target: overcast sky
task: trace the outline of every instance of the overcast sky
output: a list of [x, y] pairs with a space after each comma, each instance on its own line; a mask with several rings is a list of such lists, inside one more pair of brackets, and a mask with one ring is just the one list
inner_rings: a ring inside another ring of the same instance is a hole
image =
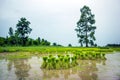
[[13, 27], [14, 31], [16, 29], [16, 25], [18, 21], [21, 17], [26, 17], [28, 21], [32, 22], [31, 23], [30, 26], [33, 30], [30, 35], [30, 37], [35, 39], [36, 38], [39, 36], [40, 38], [44, 38], [51, 42], [56, 42], [63, 45], [67, 45], [70, 43], [73, 45], [79, 45], [78, 43], [78, 39], [76, 35], [76, 33], [74, 29], [76, 28], [76, 23], [80, 18], [80, 8], [81, 8], [85, 5], [89, 6], [92, 11], [93, 14], [95, 14], [96, 24], [95, 24], [97, 27], [95, 35], [97, 40], [96, 41], [97, 44], [100, 45], [105, 45], [109, 43], [120, 43], [120, 1], [118, 0], [0, 0], [0, 36], [6, 37], [8, 34], [9, 27]]

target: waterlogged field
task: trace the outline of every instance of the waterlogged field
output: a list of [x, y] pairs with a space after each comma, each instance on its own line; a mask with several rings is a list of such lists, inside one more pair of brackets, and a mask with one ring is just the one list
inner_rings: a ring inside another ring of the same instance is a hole
[[62, 47], [5, 47], [1, 47], [0, 50], [1, 51], [0, 56], [0, 80], [119, 80], [120, 78], [120, 52], [115, 52], [117, 51], [115, 50], [119, 51], [120, 48], [82, 48]]

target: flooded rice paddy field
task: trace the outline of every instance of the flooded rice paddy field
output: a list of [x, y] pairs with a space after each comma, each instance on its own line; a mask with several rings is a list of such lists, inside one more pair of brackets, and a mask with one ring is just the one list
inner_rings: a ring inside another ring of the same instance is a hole
[[118, 52], [116, 52], [112, 54], [106, 54], [106, 56], [107, 60], [78, 60], [78, 65], [75, 67], [69, 69], [57, 70], [50, 70], [42, 69], [40, 68], [42, 64], [42, 56], [36, 57], [38, 56], [33, 56], [29, 58], [23, 59], [15, 59], [11, 60], [5, 59], [0, 59], [0, 80], [120, 80], [120, 53]]

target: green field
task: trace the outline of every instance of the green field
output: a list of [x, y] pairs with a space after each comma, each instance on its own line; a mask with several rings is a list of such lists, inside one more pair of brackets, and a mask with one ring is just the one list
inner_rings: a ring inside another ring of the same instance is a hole
[[[87, 61], [87, 65], [88, 64], [90, 60], [91, 61], [95, 62], [93, 61], [99, 62], [100, 60], [100, 62], [104, 61], [104, 62], [109, 58], [105, 56], [110, 54], [114, 55], [117, 51], [120, 51], [120, 48], [116, 47], [117, 48], [109, 47], [93, 47], [89, 48], [83, 47], [58, 47], [48, 46], [50, 47], [44, 46], [38, 46], [22, 47], [17, 47], [13, 46], [15, 47], [0, 47], [0, 60], [3, 61], [5, 60], [9, 62], [16, 61], [28, 60], [27, 62], [30, 60], [32, 60], [32, 58], [36, 57], [36, 59], [34, 59], [40, 63], [35, 64], [35, 65], [39, 65], [39, 68], [42, 70], [62, 70], [73, 69], [78, 66], [83, 66], [85, 65], [80, 65], [82, 60], [83, 63]], [[33, 63], [35, 62], [33, 58]], [[32, 61], [31, 61], [28, 63], [32, 63]], [[89, 65], [92, 64], [91, 62]], [[23, 64], [20, 65], [23, 66]], [[11, 63], [10, 64], [11, 66]]]
[[[94, 54], [99, 53], [106, 53], [104, 54], [109, 53], [115, 51], [120, 51], [120, 48], [108, 48], [104, 47], [92, 48], [88, 48], [74, 47], [54, 47], [50, 46], [52, 47], [40, 46], [32, 46], [28, 47], [0, 47], [0, 55], [1, 53], [0, 58], [14, 59], [19, 58], [28, 58], [32, 56], [39, 56], [44, 55], [48, 54], [46, 55], [53, 54], [51, 55], [58, 54], [62, 54], [60, 55], [65, 54], [87, 54], [96, 53]], [[1, 55], [4, 54], [6, 55]]]
[[81, 51], [88, 51], [103, 52], [109, 52], [116, 51], [114, 50], [120, 51], [120, 48], [113, 48], [103, 47], [93, 48], [79, 47], [54, 47], [40, 46], [31, 46], [29, 47], [0, 47], [0, 52], [39, 52], [40, 54], [43, 53], [59, 53], [72, 52], [73, 53]]

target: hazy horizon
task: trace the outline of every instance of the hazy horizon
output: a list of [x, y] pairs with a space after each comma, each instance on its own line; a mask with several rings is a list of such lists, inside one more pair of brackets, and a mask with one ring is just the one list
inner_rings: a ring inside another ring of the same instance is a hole
[[119, 39], [120, 31], [119, 33], [120, 25], [120, 21], [119, 23], [120, 18], [119, 13], [120, 15], [120, 9], [119, 0], [105, 0], [107, 1], [102, 0], [98, 1], [99, 0], [0, 0], [0, 36], [4, 37], [8, 36], [8, 31], [10, 26], [11, 27], [15, 30], [16, 29], [16, 25], [18, 21], [21, 17], [25, 17], [27, 20], [31, 22], [30, 27], [33, 29], [29, 37], [36, 39], [37, 37], [43, 38], [53, 43], [54, 42], [58, 43], [62, 45], [66, 46], [70, 43], [74, 46], [78, 46], [78, 38], [77, 38], [75, 30], [77, 21], [80, 19], [80, 8], [81, 8], [85, 5], [89, 6], [92, 11], [93, 14], [95, 14], [95, 18], [96, 22], [95, 24], [97, 28], [95, 32], [96, 39], [96, 43], [101, 46], [110, 43], [112, 44], [117, 43], [115, 44], [120, 43], [120, 37]]

